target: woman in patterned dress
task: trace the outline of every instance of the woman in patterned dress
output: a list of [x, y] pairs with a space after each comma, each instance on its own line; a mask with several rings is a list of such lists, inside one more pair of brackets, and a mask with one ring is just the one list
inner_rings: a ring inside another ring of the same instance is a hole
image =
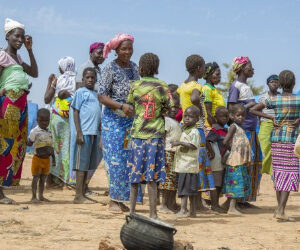
[[102, 71], [102, 81], [99, 88], [100, 102], [105, 106], [102, 119], [102, 139], [103, 155], [106, 166], [108, 166], [109, 182], [109, 193], [111, 200], [109, 206], [109, 211], [115, 213], [121, 213], [130, 210], [122, 202], [128, 202], [130, 197], [130, 186], [128, 182], [127, 159], [128, 159], [127, 138], [133, 122], [133, 110], [132, 106], [126, 103], [130, 88], [130, 82], [135, 81], [139, 79], [138, 68], [136, 64], [130, 60], [133, 53], [133, 43], [134, 39], [131, 35], [125, 34], [117, 34], [114, 38], [105, 45], [103, 58], [107, 58], [108, 53], [112, 50], [116, 50], [117, 58], [108, 64]]
[[[22, 170], [22, 166], [26, 151], [27, 131], [28, 116], [27, 99], [29, 84], [29, 80], [28, 75], [36, 78], [38, 75], [38, 69], [32, 49], [32, 38], [25, 34], [24, 25], [7, 18], [4, 25], [8, 47], [4, 50], [0, 50], [0, 204], [12, 204], [14, 201], [6, 197], [3, 192], [2, 186], [19, 185]], [[29, 55], [30, 61], [30, 65], [24, 63], [17, 52], [22, 46], [24, 43]]]

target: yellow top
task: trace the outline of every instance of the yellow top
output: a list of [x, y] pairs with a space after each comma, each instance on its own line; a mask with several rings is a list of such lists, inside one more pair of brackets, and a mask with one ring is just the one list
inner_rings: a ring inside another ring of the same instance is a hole
[[193, 105], [193, 104], [191, 101], [192, 90], [193, 91], [195, 89], [199, 90], [200, 94], [202, 94], [202, 88], [201, 84], [195, 81], [193, 81], [186, 83], [182, 83], [178, 89], [177, 90], [178, 95], [179, 93], [180, 99], [180, 100], [183, 112], [184, 113], [187, 108]]
[[[211, 112], [213, 116], [215, 115], [217, 107], [222, 106], [226, 106], [225, 100], [223, 96], [219, 90], [210, 84], [209, 83], [205, 83], [203, 87], [203, 92], [205, 96], [205, 103], [210, 103], [212, 104], [212, 108]], [[211, 128], [211, 126], [208, 122], [207, 117], [206, 115], [205, 125], [206, 126], [204, 127]]]

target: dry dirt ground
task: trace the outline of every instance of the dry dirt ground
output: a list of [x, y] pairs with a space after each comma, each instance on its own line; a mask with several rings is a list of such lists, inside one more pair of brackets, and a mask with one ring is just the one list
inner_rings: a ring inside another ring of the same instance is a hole
[[[90, 185], [94, 192], [100, 194], [93, 197], [101, 203], [94, 204], [80, 205], [71, 204], [74, 197], [74, 191], [69, 189], [59, 190], [46, 190], [45, 196], [53, 202], [36, 205], [29, 202], [31, 198], [31, 178], [30, 169], [31, 157], [27, 155], [24, 166], [21, 187], [6, 190], [7, 195], [17, 201], [19, 205], [0, 205], [0, 249], [98, 249], [100, 241], [102, 250], [108, 245], [114, 247], [109, 249], [123, 249], [120, 240], [120, 230], [125, 221], [125, 215], [111, 215], [107, 210], [108, 197], [103, 195], [107, 184], [103, 168], [98, 169]], [[288, 203], [287, 214], [295, 217], [297, 222], [281, 223], [277, 222], [272, 217], [276, 203], [274, 190], [269, 176], [263, 176], [260, 190], [260, 194], [256, 203], [261, 209], [247, 210], [243, 216], [238, 217], [225, 215], [205, 214], [198, 214], [198, 218], [175, 219], [173, 215], [159, 214], [160, 218], [175, 225], [178, 231], [174, 240], [183, 240], [191, 243], [197, 249], [300, 249], [300, 193], [292, 193]], [[138, 212], [148, 216], [148, 202], [146, 197], [146, 204], [137, 206]]]

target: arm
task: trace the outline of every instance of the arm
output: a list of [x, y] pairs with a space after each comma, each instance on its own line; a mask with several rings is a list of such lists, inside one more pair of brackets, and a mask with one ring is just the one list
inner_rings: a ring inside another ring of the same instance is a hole
[[205, 102], [205, 106], [207, 114], [207, 118], [208, 122], [211, 126], [216, 123], [216, 121], [212, 114], [212, 103], [210, 102]]
[[30, 61], [30, 66], [27, 64], [23, 62], [22, 65], [23, 68], [26, 73], [32, 77], [37, 78], [38, 76], [38, 69], [37, 65], [32, 49], [32, 37], [27, 35], [25, 37], [25, 41], [24, 43], [29, 55]]
[[270, 115], [264, 113], [261, 111], [265, 108], [265, 104], [263, 103], [257, 103], [259, 104], [255, 104], [250, 110], [250, 114], [251, 113], [257, 116], [266, 118], [267, 119], [273, 120], [274, 117]]
[[187, 149], [197, 150], [195, 149], [197, 149], [194, 144], [178, 141], [173, 141], [175, 142], [171, 142], [172, 147], [181, 146]]
[[131, 105], [127, 104], [122, 104], [111, 99], [109, 96], [105, 95], [99, 95], [99, 101], [105, 106], [115, 110], [118, 109], [120, 109], [122, 105], [122, 109], [121, 110], [128, 116], [133, 116], [133, 107]]
[[74, 108], [73, 107], [74, 111], [74, 121], [76, 129], [76, 134], [77, 132], [76, 138], [76, 142], [78, 145], [82, 145], [84, 142], [83, 135], [81, 130], [80, 123], [79, 110], [78, 110]]
[[226, 148], [226, 149], [230, 148], [230, 145], [233, 137], [236, 131], [236, 126], [232, 125], [231, 125], [228, 131], [228, 132], [225, 137], [223, 143]]
[[55, 94], [55, 88], [57, 79], [54, 74], [51, 74], [48, 79], [48, 83], [44, 96], [44, 100], [45, 104], [49, 104], [53, 98]]
[[200, 100], [201, 93], [200, 92], [198, 89], [193, 89], [191, 96], [191, 102], [200, 109], [200, 117], [202, 117], [204, 113], [202, 107]]
[[214, 159], [215, 155], [215, 154], [209, 141], [206, 141], [206, 147], [208, 155], [210, 160]]

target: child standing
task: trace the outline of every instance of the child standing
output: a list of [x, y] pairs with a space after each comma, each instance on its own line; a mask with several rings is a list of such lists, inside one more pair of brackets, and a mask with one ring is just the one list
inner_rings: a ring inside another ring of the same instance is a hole
[[135, 114], [131, 134], [131, 150], [128, 161], [128, 164], [130, 168], [129, 181], [131, 183], [130, 200], [130, 213], [135, 212], [136, 201], [138, 192], [138, 183], [147, 183], [149, 196], [150, 214], [150, 218], [157, 219], [157, 213], [156, 209], [157, 201], [157, 183], [165, 181], [165, 173], [163, 169], [165, 165], [164, 148], [163, 138], [165, 134], [165, 125], [164, 118], [162, 114], [173, 106], [172, 96], [166, 83], [155, 78], [154, 75], [158, 74], [159, 60], [158, 56], [152, 53], [147, 53], [142, 55], [139, 61], [139, 73], [142, 78], [138, 81], [133, 82], [131, 88], [128, 98], [128, 102], [134, 106]]
[[166, 178], [165, 182], [159, 184], [159, 188], [162, 193], [162, 202], [160, 212], [167, 213], [171, 213], [171, 210], [176, 210], [176, 207], [174, 207], [174, 202], [176, 202], [177, 182], [177, 175], [174, 168], [174, 162], [175, 150], [170, 143], [173, 141], [179, 141], [181, 134], [181, 128], [179, 124], [176, 120], [176, 114], [178, 113], [179, 105], [179, 99], [176, 95], [172, 95], [174, 102], [174, 107], [172, 107], [165, 118], [165, 164]]
[[173, 147], [177, 147], [175, 157], [175, 172], [179, 173], [178, 186], [178, 195], [181, 199], [181, 210], [177, 214], [178, 217], [184, 217], [188, 216], [187, 207], [187, 201], [189, 196], [190, 202], [190, 216], [195, 218], [196, 214], [196, 197], [198, 193], [199, 183], [199, 172], [198, 153], [201, 145], [200, 143], [201, 137], [197, 128], [197, 123], [199, 119], [200, 113], [199, 109], [194, 105], [187, 108], [184, 113], [183, 122], [183, 132], [180, 138], [180, 141], [173, 141], [172, 144]]
[[236, 104], [231, 107], [230, 111], [233, 122], [233, 124], [229, 127], [228, 132], [224, 139], [223, 143], [227, 149], [231, 149], [227, 159], [225, 159], [226, 163], [225, 177], [224, 179], [223, 192], [227, 198], [229, 198], [230, 203], [228, 211], [228, 214], [240, 215], [242, 213], [237, 209], [236, 202], [238, 198], [244, 198], [248, 196], [251, 192], [250, 185], [250, 180], [249, 176], [247, 172], [246, 164], [251, 161], [251, 149], [249, 141], [244, 131], [241, 126], [245, 120], [246, 114], [246, 110], [241, 104]]
[[71, 106], [73, 110], [74, 121], [76, 129], [76, 144], [70, 147], [75, 147], [73, 156], [75, 165], [72, 167], [76, 172], [76, 194], [74, 199], [74, 203], [90, 203], [95, 202], [91, 199], [86, 197], [86, 184], [85, 186], [88, 171], [95, 170], [99, 164], [102, 157], [102, 152], [99, 147], [101, 122], [101, 106], [98, 100], [98, 96], [94, 89], [95, 84], [97, 80], [97, 76], [96, 71], [92, 68], [86, 68], [83, 72], [83, 77], [82, 81], [83, 87], [76, 90], [74, 98]]
[[212, 125], [206, 138], [206, 145], [210, 159], [215, 186], [215, 190], [210, 191], [211, 204], [211, 210], [214, 211], [224, 213], [224, 211], [219, 205], [219, 197], [221, 193], [223, 184], [224, 172], [224, 165], [222, 162], [222, 157], [225, 152], [225, 148], [223, 142], [225, 137], [227, 133], [227, 129], [224, 126], [228, 123], [229, 119], [229, 114], [228, 109], [223, 106], [219, 106], [215, 111], [215, 115], [213, 119], [217, 122]]
[[[32, 182], [32, 197], [31, 201], [35, 203], [42, 201], [49, 201], [48, 199], [44, 198], [43, 194], [46, 177], [49, 175], [50, 169], [50, 155], [52, 158], [52, 165], [55, 166], [55, 159], [53, 145], [53, 141], [51, 132], [48, 128], [50, 120], [50, 110], [43, 108], [38, 110], [37, 115], [37, 121], [38, 125], [31, 130], [28, 140], [27, 145], [32, 146], [33, 144], [34, 150], [34, 155], [32, 159], [32, 167], [31, 167], [33, 179]], [[39, 201], [36, 196], [37, 188], [38, 181], [39, 183]]]

